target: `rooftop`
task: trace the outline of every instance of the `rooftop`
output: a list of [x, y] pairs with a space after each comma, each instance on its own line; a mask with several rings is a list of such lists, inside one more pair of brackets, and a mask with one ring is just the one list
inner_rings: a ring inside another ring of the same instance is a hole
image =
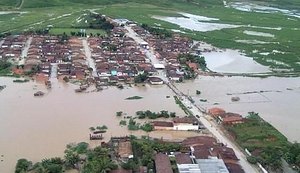
[[177, 165], [179, 172], [180, 173], [202, 173], [200, 169], [198, 164], [177, 164]]
[[212, 159], [197, 159], [196, 161], [200, 167], [201, 173], [229, 173], [229, 172], [222, 159], [210, 158]]
[[176, 163], [179, 164], [192, 164], [192, 162], [190, 156], [187, 154], [181, 153], [179, 153], [175, 155]]
[[168, 156], [162, 153], [158, 153], [157, 155], [156, 153], [155, 159], [156, 173], [173, 173], [173, 172], [170, 161]]

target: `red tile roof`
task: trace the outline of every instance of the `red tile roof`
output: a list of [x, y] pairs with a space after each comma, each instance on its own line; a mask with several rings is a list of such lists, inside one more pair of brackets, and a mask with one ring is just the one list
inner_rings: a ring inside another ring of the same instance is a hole
[[173, 173], [170, 161], [168, 156], [162, 153], [157, 153], [155, 157], [155, 161], [156, 173]]

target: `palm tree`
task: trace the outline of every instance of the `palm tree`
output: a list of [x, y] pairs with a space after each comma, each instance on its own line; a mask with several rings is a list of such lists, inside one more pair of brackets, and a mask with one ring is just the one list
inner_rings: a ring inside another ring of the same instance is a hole
[[100, 158], [93, 159], [90, 161], [88, 161], [84, 167], [83, 172], [85, 173], [89, 173], [93, 172], [98, 173], [106, 173], [114, 169], [116, 169], [116, 164], [115, 164], [107, 157], [104, 157]]

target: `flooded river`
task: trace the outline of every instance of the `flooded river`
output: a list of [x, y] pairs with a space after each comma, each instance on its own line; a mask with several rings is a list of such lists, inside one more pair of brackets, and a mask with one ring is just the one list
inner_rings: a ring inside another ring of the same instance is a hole
[[[300, 121], [300, 78], [280, 78], [276, 77], [262, 78], [234, 77], [200, 77], [192, 82], [187, 82], [183, 84], [178, 84], [177, 87], [187, 94], [193, 97], [197, 104], [207, 109], [214, 107], [224, 108], [226, 111], [239, 113], [245, 116], [251, 111], [258, 112], [262, 118], [269, 122], [282, 133], [291, 141], [300, 141], [300, 133], [299, 135], [300, 127], [299, 125]], [[231, 98], [235, 96], [239, 97], [240, 101], [232, 103]], [[196, 95], [196, 90], [202, 91], [200, 95]]]
[[[133, 134], [143, 135], [143, 132], [131, 132], [127, 131], [126, 127], [120, 127], [119, 122], [122, 118], [115, 117], [116, 112], [121, 111], [126, 112], [127, 116], [134, 115], [137, 110], [145, 110], [157, 111], [166, 110], [176, 112], [178, 116], [184, 114], [180, 108], [176, 105], [171, 92], [166, 86], [162, 86], [152, 87], [152, 86], [128, 88], [121, 90], [111, 87], [100, 92], [86, 93], [75, 93], [74, 89], [78, 87], [71, 84], [55, 83], [52, 89], [47, 91], [44, 84], [38, 84], [34, 82], [22, 83], [13, 83], [11, 78], [4, 78], [0, 77], [0, 85], [8, 86], [0, 92], [0, 155], [3, 155], [0, 164], [0, 173], [6, 173], [13, 172], [17, 159], [22, 158], [26, 158], [35, 162], [47, 157], [62, 156], [67, 143], [75, 142], [88, 141], [89, 127], [93, 126], [104, 125], [108, 126], [108, 131], [105, 135], [105, 139], [109, 139], [112, 136], [123, 136]], [[183, 138], [186, 134], [177, 134], [151, 133], [152, 136], [173, 139]], [[37, 98], [32, 95], [39, 90], [46, 92], [45, 96]], [[145, 97], [140, 100], [126, 100], [124, 99], [135, 95]], [[100, 144], [100, 141], [91, 143], [93, 145]], [[169, 94], [170, 98], [166, 98]]]

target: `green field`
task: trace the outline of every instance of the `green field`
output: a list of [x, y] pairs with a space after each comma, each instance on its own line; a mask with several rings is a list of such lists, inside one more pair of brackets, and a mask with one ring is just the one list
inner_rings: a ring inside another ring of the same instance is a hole
[[[52, 34], [60, 34], [66, 31], [67, 34], [75, 29], [88, 28], [87, 24], [84, 20], [88, 20], [88, 14], [92, 11], [107, 15], [114, 18], [126, 18], [137, 22], [151, 25], [158, 24], [162, 27], [168, 29], [177, 29], [184, 30], [177, 25], [151, 18], [153, 15], [162, 16], [181, 16], [176, 12], [186, 12], [203, 16], [218, 18], [217, 23], [233, 24], [243, 26], [232, 29], [225, 29], [206, 32], [198, 32], [185, 29], [185, 35], [197, 40], [202, 40], [221, 48], [227, 48], [238, 49], [250, 56], [260, 63], [268, 66], [275, 70], [279, 69], [288, 70], [300, 75], [300, 49], [298, 48], [300, 44], [300, 23], [299, 18], [284, 15], [280, 13], [274, 13], [270, 14], [266, 13], [246, 12], [241, 11], [231, 8], [225, 8], [222, 1], [218, 0], [154, 0], [150, 1], [142, 0], [128, 0], [124, 1], [120, 0], [87, 0], [83, 2], [79, 0], [47, 0], [43, 1], [35, 0], [24, 0], [21, 11], [26, 13], [20, 14], [16, 13], [10, 14], [1, 14], [0, 23], [0, 33], [8, 32], [17, 33], [24, 31], [42, 29], [50, 25], [54, 28], [49, 32]], [[298, 0], [266, 0], [264, 1], [250, 1], [259, 4], [290, 9], [299, 9], [300, 5]], [[1, 8], [10, 10], [18, 5], [20, 1], [12, 1], [4, 0], [0, 2]], [[268, 33], [274, 35], [274, 37], [251, 36], [244, 33], [245, 30]], [[268, 43], [262, 44], [257, 43], [253, 44], [236, 42], [236, 40], [255, 40]], [[281, 28], [281, 30], [269, 29], [271, 28]], [[231, 0], [227, 2], [232, 2], [236, 0]]]
[[282, 167], [281, 158], [285, 159], [288, 163], [294, 166], [295, 170], [300, 171], [300, 145], [297, 143], [290, 143], [287, 138], [271, 125], [263, 120], [257, 113], [250, 112], [247, 118], [245, 123], [228, 126], [224, 127], [234, 136], [236, 141], [242, 148], [246, 148], [252, 153], [254, 158], [262, 164], [268, 169], [278, 170], [280, 171]]

